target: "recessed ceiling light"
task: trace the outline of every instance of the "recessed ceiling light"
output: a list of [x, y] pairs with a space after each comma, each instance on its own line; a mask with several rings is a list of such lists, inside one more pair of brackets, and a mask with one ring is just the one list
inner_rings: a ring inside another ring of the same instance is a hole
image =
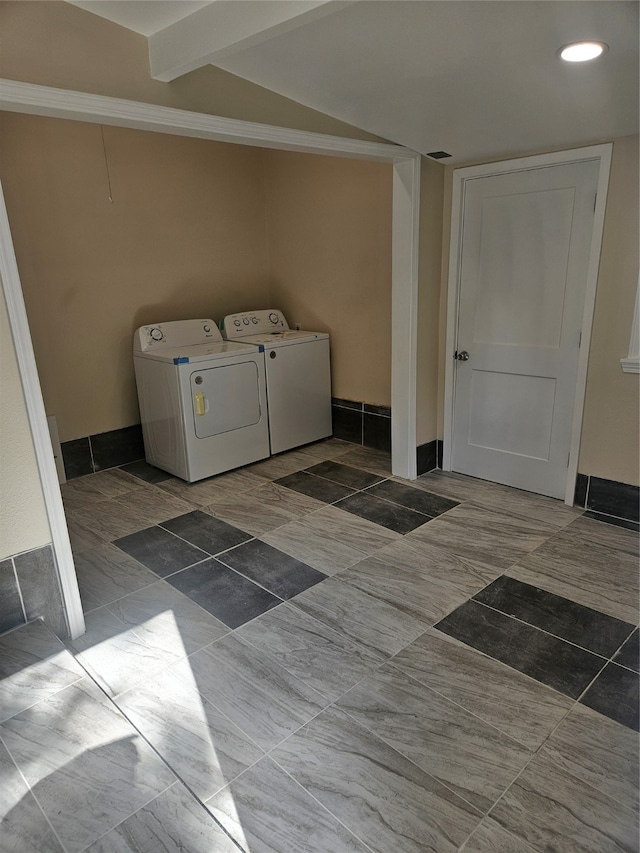
[[564, 60], [568, 62], [582, 62], [591, 60], [600, 56], [608, 50], [608, 46], [602, 42], [586, 41], [568, 44], [561, 48], [558, 55]]

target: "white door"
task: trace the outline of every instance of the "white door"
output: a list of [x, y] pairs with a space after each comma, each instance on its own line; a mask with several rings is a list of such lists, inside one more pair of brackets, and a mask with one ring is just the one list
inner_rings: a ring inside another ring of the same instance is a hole
[[452, 470], [558, 498], [564, 497], [569, 459], [581, 331], [600, 161], [590, 160], [466, 180], [462, 224], [462, 246], [455, 375]]

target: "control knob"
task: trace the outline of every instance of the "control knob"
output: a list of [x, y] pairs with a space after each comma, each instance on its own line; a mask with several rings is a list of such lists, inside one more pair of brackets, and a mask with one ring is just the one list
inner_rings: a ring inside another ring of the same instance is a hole
[[244, 318], [242, 322], [243, 322], [244, 325], [248, 326], [249, 324], [249, 320], [248, 318]]
[[241, 326], [241, 322], [239, 319], [235, 319], [237, 320], [234, 320], [234, 324], [236, 327], [240, 327]]
[[206, 333], [210, 333], [211, 329], [209, 325], [207, 324], [206, 323], [203, 327], [203, 331]]
[[150, 331], [150, 336], [152, 340], [157, 341], [161, 341], [164, 337], [161, 329], [157, 328], [152, 328]]
[[279, 320], [278, 316], [275, 312], [271, 312], [269, 315], [269, 320], [273, 325], [278, 324]]

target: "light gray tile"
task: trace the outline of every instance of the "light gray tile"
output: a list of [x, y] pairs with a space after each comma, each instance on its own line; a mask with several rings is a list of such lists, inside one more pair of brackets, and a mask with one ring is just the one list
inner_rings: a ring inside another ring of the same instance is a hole
[[108, 608], [126, 627], [132, 629], [138, 637], [155, 648], [182, 654], [189, 654], [229, 633], [228, 627], [165, 581], [159, 581], [112, 603]]
[[261, 481], [262, 485], [249, 491], [235, 495], [224, 501], [205, 507], [207, 512], [255, 536], [260, 536], [265, 533], [324, 507], [325, 504], [308, 496], [280, 486], [274, 483]]
[[133, 506], [119, 503], [117, 499], [106, 499], [89, 502], [82, 506], [66, 510], [67, 519], [78, 526], [75, 530], [83, 532], [89, 530], [95, 536], [104, 541], [110, 541], [127, 535], [149, 526], [149, 519], [145, 514]]
[[86, 679], [63, 690], [0, 725], [0, 735], [68, 853], [80, 851], [174, 782], [175, 777], [122, 716], [112, 706], [97, 687]]
[[63, 849], [49, 824], [4, 746], [0, 742], [0, 778], [3, 782], [0, 786], [0, 849], [4, 851], [16, 851], [16, 853], [64, 853]]
[[330, 575], [349, 567], [360, 561], [366, 556], [364, 552], [354, 547], [338, 541], [318, 532], [301, 521], [295, 521], [259, 536], [259, 538], [270, 545], [323, 572]]
[[638, 811], [639, 736], [636, 732], [578, 703], [544, 744], [543, 750], [557, 765], [576, 777], [631, 809]]
[[505, 513], [534, 521], [539, 521], [555, 529], [563, 528], [579, 518], [583, 510], [568, 506], [559, 500], [503, 486], [504, 492], [490, 489], [486, 490], [482, 497], [472, 502], [496, 511]]
[[178, 661], [185, 655], [184, 648], [178, 644], [174, 650], [167, 649], [164, 643], [156, 644], [154, 635], [148, 631], [145, 640], [129, 629], [104, 607], [86, 614], [86, 634], [67, 643], [77, 659], [109, 696], [116, 696], [152, 677], [161, 670]]
[[309, 445], [305, 445], [301, 450], [307, 456], [312, 456], [318, 461], [322, 461], [339, 458], [340, 457], [354, 448], [353, 443], [335, 438], [329, 438]]
[[576, 519], [563, 532], [568, 535], [574, 535], [581, 540], [614, 549], [623, 551], [637, 558], [640, 547], [640, 538], [636, 532], [587, 517], [581, 516]]
[[377, 853], [401, 850], [405, 853], [448, 853], [456, 850], [479, 822], [481, 816], [473, 808], [415, 765], [336, 708], [326, 710], [283, 743], [272, 754], [273, 759], [299, 782], [355, 835]]
[[157, 524], [190, 512], [196, 508], [196, 504], [187, 500], [168, 494], [156, 486], [149, 486], [128, 493], [114, 499], [118, 505], [144, 517], [151, 524]]
[[80, 508], [93, 501], [98, 501], [123, 495], [131, 491], [146, 487], [142, 481], [117, 468], [107, 470], [73, 479], [61, 485], [61, 491], [65, 507], [72, 509]]
[[89, 847], [86, 853], [240, 853], [239, 849], [219, 827], [207, 812], [180, 783], [176, 783]]
[[115, 701], [142, 734], [160, 753], [172, 768], [200, 799], [204, 801], [263, 756], [263, 751], [243, 734], [240, 729], [205, 699], [194, 686], [187, 686], [172, 671], [158, 674], [142, 687], [128, 691]]
[[270, 759], [266, 757], [205, 804], [242, 848], [255, 853], [347, 853], [367, 853], [367, 849], [303, 788]]
[[197, 689], [263, 749], [271, 748], [316, 714], [326, 703], [322, 695], [293, 676], [269, 657], [234, 635], [229, 635], [196, 653], [173, 669], [184, 683]]
[[239, 494], [259, 486], [264, 482], [261, 478], [252, 473], [249, 469], [242, 469], [222, 474], [193, 483], [188, 483], [178, 478], [171, 478], [157, 485], [160, 489], [195, 506], [202, 507], [207, 505], [232, 499]]
[[37, 620], [0, 636], [0, 720], [9, 718], [84, 677], [84, 672], [63, 645], [41, 621]]
[[633, 624], [638, 624], [638, 559], [631, 554], [589, 541], [582, 541], [564, 530], [533, 553], [521, 559], [506, 573], [510, 576]]
[[635, 853], [638, 848], [638, 823], [636, 814], [600, 792], [557, 767], [547, 755], [537, 755], [491, 812], [491, 817], [516, 836], [539, 851], [564, 850], [579, 853]]
[[274, 610], [264, 614], [236, 631], [236, 635], [264, 652], [287, 671], [322, 694], [328, 701], [332, 701], [385, 660], [385, 656], [351, 640], [299, 609], [284, 604]]
[[542, 521], [526, 520], [517, 516], [484, 508], [469, 501], [451, 510], [413, 532], [413, 537], [441, 548], [460, 557], [483, 563], [491, 567], [506, 569], [519, 559], [541, 545], [556, 532], [556, 528]]
[[333, 506], [327, 506], [304, 518], [304, 524], [320, 535], [337, 541], [355, 548], [368, 556], [388, 545], [402, 540], [402, 535], [386, 528]]
[[[368, 558], [340, 573], [340, 580], [363, 591], [384, 602], [393, 606], [420, 621], [426, 626], [431, 625], [462, 603], [469, 596], [461, 592], [459, 588], [441, 579], [429, 577], [420, 567], [403, 565], [400, 561], [390, 559], [380, 551], [374, 557]], [[396, 546], [392, 546], [395, 552]]]
[[574, 704], [571, 699], [432, 628], [395, 657], [391, 663], [398, 668], [530, 748], [536, 749], [553, 730]]
[[367, 447], [359, 446], [355, 446], [353, 449], [341, 455], [340, 462], [349, 466], [362, 469], [386, 477], [391, 476], [391, 454], [386, 452]]
[[458, 501], [476, 500], [481, 501], [491, 492], [498, 495], [507, 495], [511, 490], [503, 486], [457, 473], [435, 470], [419, 476], [415, 481], [411, 481], [412, 486]]
[[339, 577], [330, 578], [300, 594], [290, 601], [291, 604], [361, 644], [388, 655], [395, 654], [419, 636], [426, 629], [426, 624], [401, 610], [353, 586], [341, 582]]
[[68, 631], [58, 577], [51, 545], [31, 551], [13, 557], [27, 620], [42, 618], [46, 625], [60, 638], [68, 637]]
[[66, 515], [67, 526], [72, 550], [75, 555], [79, 554], [103, 544], [110, 538], [106, 535], [101, 535], [89, 526], [81, 523], [73, 518], [71, 513], [67, 510]]
[[337, 705], [360, 723], [460, 796], [482, 811], [489, 809], [522, 769], [532, 755], [531, 751], [453, 703], [389, 665], [385, 665], [342, 696]]
[[485, 818], [480, 825], [473, 833], [461, 849], [460, 853], [535, 853], [532, 847], [505, 830], [498, 824], [489, 818]]
[[109, 604], [126, 595], [158, 581], [158, 576], [116, 547], [110, 544], [104, 544], [78, 555], [75, 560], [76, 570], [81, 595], [88, 594], [92, 603], [102, 605]]
[[254, 464], [248, 467], [248, 472], [265, 480], [275, 480], [312, 466], [318, 462], [318, 458], [312, 454], [306, 453], [305, 450], [293, 450]]

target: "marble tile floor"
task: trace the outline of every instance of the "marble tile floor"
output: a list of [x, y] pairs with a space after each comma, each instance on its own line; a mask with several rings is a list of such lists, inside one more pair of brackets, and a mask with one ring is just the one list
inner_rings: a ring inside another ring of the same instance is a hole
[[638, 852], [638, 553], [635, 533], [595, 521], [562, 503], [439, 470], [408, 484], [391, 476], [387, 455], [331, 439], [191, 486], [140, 462], [70, 481], [63, 489], [87, 622], [87, 634], [63, 645], [39, 620], [0, 636], [0, 849], [22, 853], [344, 853], [455, 853]]

